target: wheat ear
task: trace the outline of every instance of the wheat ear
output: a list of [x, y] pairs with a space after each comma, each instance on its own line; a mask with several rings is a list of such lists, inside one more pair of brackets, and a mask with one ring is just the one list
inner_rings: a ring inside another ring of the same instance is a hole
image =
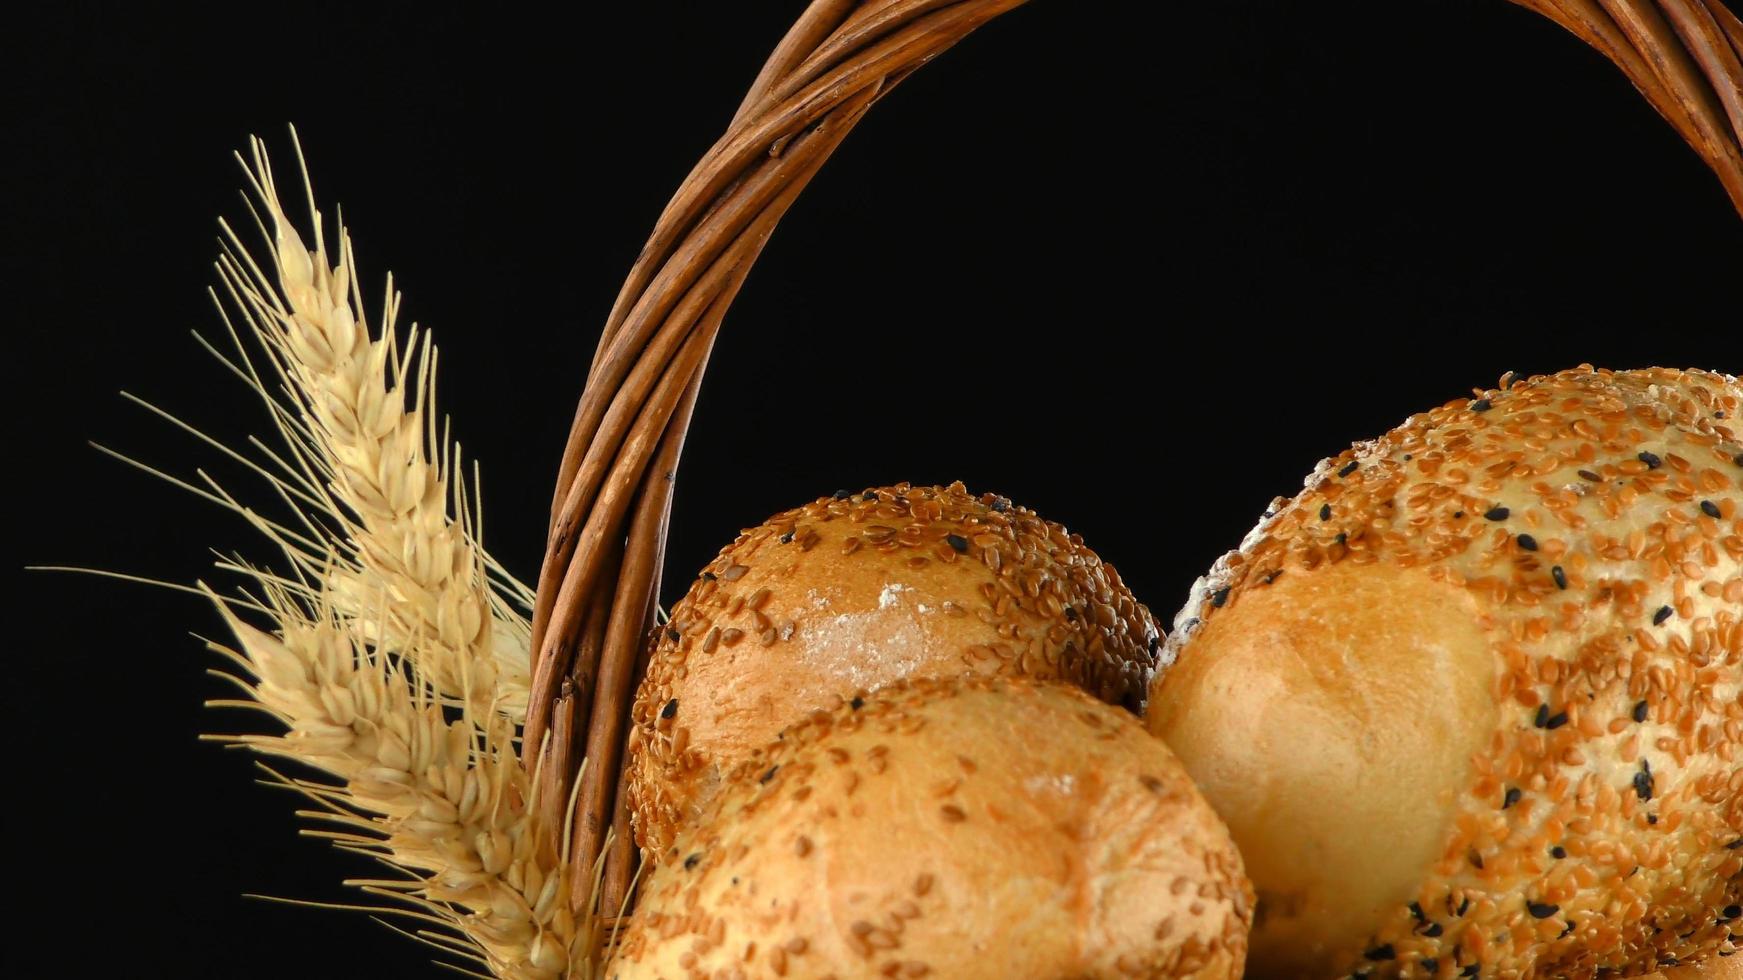
[[[257, 581], [279, 631], [273, 636], [242, 621], [209, 589], [240, 647], [210, 644], [240, 671], [225, 674], [247, 697], [212, 704], [265, 710], [288, 729], [283, 734], [211, 736], [316, 768], [338, 782], [291, 778], [271, 771], [275, 781], [299, 791], [318, 806], [299, 814], [326, 825], [311, 832], [347, 849], [374, 856], [401, 876], [346, 882], [374, 896], [401, 904], [395, 911], [425, 924], [414, 934], [503, 978], [590, 978], [598, 942], [592, 915], [579, 922], [564, 899], [565, 860], [556, 850], [557, 829], [543, 826], [535, 779], [523, 768], [514, 749], [514, 724], [495, 711], [478, 716], [463, 697], [458, 718], [406, 660], [386, 652], [373, 641], [391, 628], [384, 619], [369, 630], [357, 627], [363, 616], [338, 613], [322, 593], [311, 596], [288, 589], [263, 572]], [[414, 646], [416, 639], [395, 637], [399, 645]], [[375, 608], [392, 604], [384, 594]]]
[[267, 355], [267, 378], [250, 358], [234, 323], [225, 316], [237, 355], [220, 357], [262, 394], [281, 433], [284, 453], [268, 453], [267, 475], [298, 514], [301, 530], [269, 525], [213, 485], [219, 500], [248, 515], [281, 544], [303, 576], [320, 573], [339, 615], [356, 616], [361, 598], [385, 590], [384, 622], [390, 635], [420, 638], [416, 648], [405, 650], [427, 682], [450, 699], [466, 688], [486, 706], [520, 722], [526, 706], [529, 589], [489, 558], [478, 542], [481, 510], [463, 478], [460, 448], [438, 431], [434, 404], [436, 349], [414, 323], [402, 346], [395, 325], [400, 301], [389, 275], [380, 327], [373, 338], [364, 314], [352, 243], [342, 223], [338, 227], [338, 263], [332, 264], [306, 174], [303, 179], [316, 244], [307, 249], [283, 208], [263, 143], [255, 138], [244, 167], [263, 213], [262, 228], [270, 245], [267, 263], [257, 263], [228, 223], [218, 269], [224, 293]]

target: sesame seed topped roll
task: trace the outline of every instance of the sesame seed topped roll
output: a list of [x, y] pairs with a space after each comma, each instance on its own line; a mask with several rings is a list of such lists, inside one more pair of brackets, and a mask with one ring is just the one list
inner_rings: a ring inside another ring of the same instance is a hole
[[1662, 369], [1614, 372], [1583, 368], [1501, 385], [1412, 417], [1392, 432], [1320, 464], [1295, 499], [1275, 501], [1259, 526], [1196, 585], [1162, 656], [1175, 663], [1153, 681], [1147, 722], [1178, 754], [1240, 845], [1258, 894], [1250, 964], [1255, 976], [1549, 977], [1636, 976], [1733, 949], [1743, 885], [1743, 386], [1727, 375]]
[[973, 675], [900, 681], [857, 703], [819, 714], [790, 730], [756, 770], [735, 772], [702, 819], [677, 837], [678, 858], [660, 864], [647, 879], [616, 956], [603, 975], [618, 980], [660, 977], [923, 977], [959, 980], [1068, 977], [1235, 980], [1241, 976], [1252, 894], [1226, 830], [1165, 746], [1130, 715], [1060, 683]]
[[696, 815], [733, 766], [748, 765], [787, 726], [909, 675], [957, 673], [1010, 674], [1070, 681], [1104, 701], [1140, 711], [1161, 636], [1147, 609], [1134, 599], [1115, 570], [1064, 528], [994, 495], [972, 496], [959, 483], [946, 487], [896, 486], [819, 499], [745, 531], [707, 567], [659, 631], [634, 704], [627, 784], [638, 842], [653, 859], [662, 861], [678, 828]]

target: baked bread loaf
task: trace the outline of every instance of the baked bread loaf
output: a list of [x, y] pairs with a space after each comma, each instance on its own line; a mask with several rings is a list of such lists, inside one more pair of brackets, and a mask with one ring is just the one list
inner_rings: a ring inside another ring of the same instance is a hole
[[1140, 711], [1161, 634], [1146, 608], [1135, 601], [1115, 570], [1064, 528], [994, 495], [971, 496], [959, 482], [948, 487], [896, 486], [820, 499], [745, 531], [706, 568], [660, 631], [633, 706], [627, 785], [638, 843], [656, 860], [663, 859], [679, 826], [696, 816], [733, 765], [747, 764], [786, 727], [815, 709], [830, 709], [905, 676], [968, 672], [1066, 679], [1107, 702]]
[[1320, 464], [1296, 498], [1276, 501], [1256, 529], [1197, 584], [1168, 641], [1146, 723], [1169, 743], [1232, 831], [1258, 892], [1251, 959], [1254, 976], [1564, 977], [1627, 976], [1709, 957], [1731, 944], [1743, 891], [1743, 392], [1735, 378], [1694, 370], [1601, 371], [1586, 367], [1500, 386], [1413, 417], [1391, 432]]
[[763, 770], [733, 775], [704, 818], [677, 838], [681, 857], [654, 868], [606, 977], [617, 980], [693, 977], [928, 977], [939, 978], [1240, 977], [1252, 895], [1227, 832], [1165, 746], [1131, 716], [1064, 684], [973, 676], [900, 681], [860, 702], [814, 713], [768, 752]]

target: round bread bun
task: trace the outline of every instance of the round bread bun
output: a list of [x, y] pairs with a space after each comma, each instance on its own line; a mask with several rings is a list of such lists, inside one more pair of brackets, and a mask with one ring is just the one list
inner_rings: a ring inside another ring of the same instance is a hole
[[1196, 585], [1162, 655], [1175, 661], [1153, 683], [1147, 725], [1176, 751], [1239, 844], [1258, 895], [1251, 959], [1254, 976], [1574, 977], [1643, 975], [1671, 962], [1695, 963], [1728, 946], [1743, 886], [1743, 391], [1730, 376], [1660, 369], [1611, 373], [1585, 367], [1481, 392], [1411, 418], [1394, 431], [1320, 464], [1295, 499], [1275, 501], [1259, 526]]
[[681, 857], [653, 870], [606, 977], [931, 977], [936, 978], [1241, 977], [1252, 895], [1226, 830], [1168, 750], [1134, 718], [1067, 685], [1012, 678], [970, 676], [900, 681], [857, 704], [814, 714], [769, 751], [762, 771], [735, 773], [702, 821], [677, 838]]
[[706, 568], [660, 631], [634, 703], [627, 786], [638, 841], [653, 860], [664, 860], [678, 828], [697, 816], [732, 766], [748, 763], [787, 726], [814, 709], [829, 709], [903, 677], [968, 672], [1065, 679], [1107, 702], [1139, 712], [1162, 634], [1147, 609], [1133, 598], [1115, 570], [1064, 528], [992, 494], [974, 497], [959, 483], [944, 488], [901, 485], [820, 499], [745, 531]]

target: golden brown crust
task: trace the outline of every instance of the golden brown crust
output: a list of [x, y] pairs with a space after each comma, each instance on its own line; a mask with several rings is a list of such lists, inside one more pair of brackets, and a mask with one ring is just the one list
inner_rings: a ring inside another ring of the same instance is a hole
[[702, 823], [678, 837], [679, 858], [653, 870], [607, 978], [883, 976], [953, 978], [1064, 977], [1239, 978], [1252, 897], [1227, 832], [1166, 748], [1130, 716], [1065, 685], [1008, 678], [973, 676], [901, 681], [853, 707], [814, 714], [769, 751], [764, 769], [734, 775]]
[[[1295, 619], [1299, 629], [1324, 633], [1306, 647], [1371, 666], [1387, 654], [1365, 646], [1364, 635], [1392, 629], [1406, 602], [1444, 615], [1464, 604], [1486, 642], [1493, 721], [1479, 712], [1444, 736], [1453, 745], [1478, 745], [1466, 774], [1445, 769], [1427, 778], [1465, 781], [1452, 799], [1425, 799], [1392, 815], [1401, 839], [1428, 825], [1446, 828], [1433, 860], [1421, 866], [1414, 894], [1371, 923], [1369, 934], [1315, 959], [1316, 973], [1362, 972], [1372, 976], [1454, 976], [1473, 966], [1485, 977], [1641, 975], [1670, 960], [1699, 960], [1729, 943], [1729, 912], [1743, 894], [1743, 425], [1743, 388], [1728, 376], [1658, 369], [1615, 373], [1583, 368], [1501, 386], [1414, 417], [1394, 431], [1321, 464], [1296, 499], [1276, 502], [1264, 522], [1198, 585], [1167, 646], [1180, 662], [1152, 685], [1152, 728], [1170, 739], [1194, 776], [1219, 764], [1218, 735], [1169, 732], [1183, 718], [1212, 719], [1208, 678], [1220, 646], [1236, 650], [1251, 672], [1245, 690], [1261, 693], [1265, 658], [1233, 635]], [[1307, 622], [1337, 602], [1301, 582], [1367, 576], [1399, 592]], [[1261, 901], [1253, 961], [1260, 968], [1271, 945], [1265, 862], [1251, 862]], [[1240, 816], [1229, 814], [1237, 842], [1254, 854], [1283, 850], [1280, 840], [1244, 840]], [[1264, 738], [1279, 747], [1315, 738], [1288, 721]], [[1251, 713], [1243, 691], [1218, 692], [1233, 716]], [[1289, 773], [1295, 758], [1281, 749], [1266, 762]], [[1391, 841], [1367, 821], [1357, 822], [1379, 847]], [[1322, 865], [1316, 873], [1330, 888], [1340, 869]], [[1221, 791], [1208, 779], [1205, 794], [1221, 809]]]
[[914, 487], [903, 485], [817, 500], [745, 531], [708, 566], [662, 628], [635, 701], [628, 785], [639, 844], [661, 860], [679, 826], [695, 817], [733, 766], [749, 763], [785, 727], [815, 709], [830, 709], [902, 677], [955, 671], [1067, 679], [1104, 700], [1139, 711], [1161, 636], [1148, 611], [1132, 597], [1115, 570], [1063, 528], [993, 495], [971, 496], [962, 486]]

